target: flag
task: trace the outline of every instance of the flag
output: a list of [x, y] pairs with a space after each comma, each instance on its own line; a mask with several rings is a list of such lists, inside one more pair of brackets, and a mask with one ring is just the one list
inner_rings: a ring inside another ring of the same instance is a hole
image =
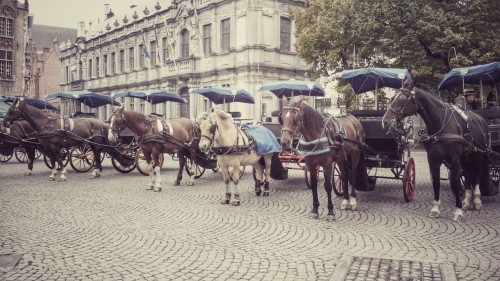
[[156, 44], [156, 64], [158, 65], [162, 65], [161, 54], [160, 55], [161, 51], [159, 45], [159, 39], [158, 39], [156, 27], [155, 27], [154, 31]]
[[142, 32], [143, 46], [143, 50], [145, 57], [147, 57], [149, 60], [150, 56], [150, 55], [148, 51], [146, 42], [144, 32]]

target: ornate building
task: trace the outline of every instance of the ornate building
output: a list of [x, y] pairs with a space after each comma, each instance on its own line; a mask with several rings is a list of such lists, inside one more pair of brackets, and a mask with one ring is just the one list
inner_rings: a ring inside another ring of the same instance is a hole
[[32, 19], [29, 15], [29, 1], [25, 0], [23, 4], [15, 0], [2, 0], [0, 3], [0, 95], [27, 95], [27, 86], [31, 77], [30, 70], [30, 57], [28, 53], [28, 46], [29, 30]]
[[[189, 93], [190, 89], [204, 86], [243, 88], [249, 91], [255, 98], [255, 104], [227, 104], [224, 109], [242, 112], [242, 118], [259, 119], [269, 115], [279, 107], [279, 102], [273, 95], [256, 91], [261, 84], [272, 81], [290, 79], [303, 79], [307, 66], [295, 52], [294, 22], [290, 20], [289, 7], [304, 5], [304, 1], [270, 0], [241, 1], [213, 0], [173, 0], [169, 6], [157, 3], [153, 6], [131, 8], [129, 15], [116, 16], [106, 5], [106, 20], [99, 23], [80, 23], [79, 33], [75, 42], [65, 42], [61, 43], [62, 90], [91, 90], [110, 95], [120, 91], [150, 89], [162, 89], [177, 93], [190, 102], [186, 104], [174, 104], [170, 103], [152, 106], [139, 100], [120, 100], [126, 109], [164, 114], [171, 118], [182, 117], [195, 117], [199, 112], [208, 110], [213, 106], [204, 97]], [[105, 119], [111, 117], [110, 107], [97, 109], [98, 117]]]

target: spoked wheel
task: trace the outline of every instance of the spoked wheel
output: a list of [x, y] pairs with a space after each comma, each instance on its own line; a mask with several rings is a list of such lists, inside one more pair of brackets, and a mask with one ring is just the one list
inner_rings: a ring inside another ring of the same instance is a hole
[[[310, 172], [306, 164], [304, 167], [305, 174], [305, 178], [306, 184], [309, 189], [312, 189], [311, 176]], [[319, 166], [316, 166], [316, 170], [317, 178], [319, 178], [320, 168]]]
[[189, 176], [191, 176], [189, 167], [190, 168], [193, 170], [194, 170], [194, 178], [197, 179], [201, 177], [204, 173], [205, 172], [205, 168], [195, 163], [193, 163], [193, 167], [191, 167], [191, 165], [190, 160], [186, 160], [185, 165], [185, 170]]
[[341, 177], [341, 172], [337, 164], [335, 163], [334, 162], [333, 169], [332, 178], [332, 182], [333, 190], [336, 195], [340, 197], [343, 195], [344, 186], [344, 182], [342, 182]]
[[11, 159], [13, 155], [12, 154], [8, 155], [0, 154], [0, 162], [7, 162]]
[[15, 158], [21, 163], [28, 163], [28, 156], [27, 152], [25, 148], [21, 146], [19, 146], [15, 148], [14, 151]]
[[72, 168], [76, 171], [81, 173], [89, 171], [94, 165], [95, 161], [93, 152], [90, 146], [86, 144], [81, 145], [73, 147], [70, 151], [70, 164]]
[[[65, 168], [69, 161], [68, 153], [69, 154], [67, 149], [65, 148], [61, 148], [61, 154], [63, 159], [62, 160]], [[49, 169], [51, 169], [53, 168], [50, 162], [50, 160], [45, 154], [44, 157], [44, 161], [46, 165]], [[59, 167], [58, 170], [62, 168], [63, 167]]]
[[[133, 160], [132, 164], [128, 166], [123, 165], [113, 157], [111, 157], [111, 162], [113, 167], [118, 171], [122, 173], [129, 173], [135, 169], [136, 167], [136, 163], [135, 159], [136, 153], [137, 150], [133, 149], [127, 149], [129, 150], [125, 150], [125, 152], [121, 152], [123, 156], [132, 160]], [[122, 145], [123, 147], [127, 147], [129, 145], [123, 144]]]
[[405, 172], [403, 178], [403, 186], [404, 198], [406, 202], [408, 202], [412, 201], [415, 189], [415, 177], [416, 179], [415, 164], [413, 158], [410, 157], [407, 162], [405, 166]]
[[[135, 163], [138, 171], [142, 174], [146, 176], [150, 175], [149, 174], [147, 167], [148, 165], [143, 152], [142, 149], [139, 149], [136, 154], [135, 159]], [[158, 166], [162, 167], [163, 166], [164, 158], [164, 154], [160, 154], [160, 165]]]

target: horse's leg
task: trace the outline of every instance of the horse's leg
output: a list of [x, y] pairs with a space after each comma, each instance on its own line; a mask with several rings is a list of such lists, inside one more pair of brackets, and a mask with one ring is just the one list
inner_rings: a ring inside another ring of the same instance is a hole
[[59, 166], [60, 168], [61, 166], [61, 174], [59, 180], [60, 181], [66, 181], [67, 179], [66, 174], [67, 176], [67, 172], [65, 167], [63, 163], [61, 152], [59, 148], [57, 148], [55, 153], [57, 162]]
[[231, 177], [234, 187], [234, 195], [232, 205], [235, 206], [239, 206], [240, 204], [240, 198], [239, 185], [240, 175], [240, 171], [239, 167], [240, 163], [236, 164], [238, 165], [233, 165], [232, 173]]
[[221, 165], [220, 161], [219, 163], [219, 166], [223, 175], [223, 177], [225, 188], [225, 196], [222, 200], [221, 203], [224, 204], [229, 204], [230, 202], [231, 197], [230, 186], [230, 180], [228, 168], [226, 165]]
[[431, 160], [428, 156], [428, 162], [431, 176], [431, 180], [433, 185], [434, 195], [433, 207], [432, 208], [429, 216], [432, 218], [436, 218], [439, 217], [440, 213], [440, 169], [441, 163], [437, 161]]
[[153, 150], [153, 155], [154, 171], [155, 183], [154, 192], [161, 192], [162, 188], [161, 186], [162, 182], [161, 174], [160, 172], [161, 168], [160, 163], [160, 155], [162, 151], [161, 147], [154, 147]]
[[24, 173], [24, 175], [28, 176], [31, 175], [33, 168], [33, 163], [35, 159], [36, 149], [32, 147], [28, 146], [26, 146], [24, 147], [28, 157], [28, 168]]
[[91, 148], [93, 152], [94, 158], [94, 169], [90, 177], [92, 179], [99, 177], [100, 177], [100, 173], [102, 170], [101, 159], [100, 155], [101, 153], [101, 149], [97, 148], [96, 146], [92, 145]]
[[319, 216], [318, 210], [319, 206], [318, 193], [317, 188], [318, 176], [316, 172], [316, 165], [308, 165], [308, 166], [309, 171], [311, 171], [310, 175], [311, 187], [313, 198], [313, 209], [312, 209], [310, 214], [310, 218], [317, 219]]
[[324, 178], [325, 178], [324, 187], [327, 193], [328, 201], [328, 211], [327, 220], [330, 222], [335, 221], [335, 215], [332, 200], [332, 188], [333, 190], [332, 183], [332, 177], [333, 169], [332, 171], [333, 162], [326, 161], [328, 162], [324, 164], [323, 168]]
[[[174, 183], [174, 186], [179, 186], [182, 179], [182, 177], [183, 169], [186, 164], [186, 156], [182, 150], [182, 149], [177, 152], [179, 164], [179, 168], [178, 170], [177, 177]], [[191, 170], [189, 170], [190, 172], [191, 174]]]
[[462, 203], [460, 199], [461, 184], [460, 180], [461, 172], [461, 164], [459, 159], [452, 159], [450, 166], [450, 182], [452, 190], [455, 196], [456, 206], [456, 208], [454, 214], [453, 221], [461, 221], [463, 217]]
[[256, 177], [255, 184], [255, 194], [258, 196], [260, 196], [262, 192], [261, 185], [262, 187], [263, 175], [263, 168], [259, 161], [252, 165], [255, 170], [255, 179]]
[[274, 154], [270, 154], [266, 157], [264, 157], [265, 163], [265, 173], [266, 177], [264, 181], [264, 192], [263, 196], [269, 196], [269, 188], [270, 184], [269, 179], [270, 179], [273, 155]]
[[471, 191], [473, 184], [473, 174], [471, 171], [473, 168], [468, 165], [466, 165], [466, 161], [463, 161], [462, 164], [463, 169], [462, 170], [465, 181], [464, 184], [465, 189], [464, 198], [462, 202], [462, 207], [464, 210], [469, 209], [472, 196], [472, 192]]
[[52, 181], [54, 181], [57, 174], [58, 169], [57, 168], [56, 158], [54, 153], [55, 152], [51, 151], [50, 152], [48, 155], [52, 168], [50, 177], [48, 178]]
[[152, 190], [154, 189], [155, 179], [154, 169], [152, 157], [150, 149], [143, 149], [144, 156], [146, 160], [147, 164], [147, 169], [149, 176], [150, 180], [148, 184], [147, 190]]
[[350, 203], [351, 210], [356, 211], [358, 206], [357, 202], [357, 198], [355, 186], [355, 182], [357, 178], [358, 164], [359, 166], [361, 154], [355, 152], [351, 152], [350, 172], [348, 170], [349, 185], [351, 192], [349, 205]]
[[340, 209], [342, 210], [346, 210], [350, 209], [349, 198], [349, 172], [347, 168], [347, 164], [343, 156], [338, 156], [337, 159], [336, 163], [339, 171], [339, 174], [340, 180], [344, 188], [343, 187], [342, 194], [342, 198], [343, 198]]
[[482, 165], [483, 161], [490, 161], [487, 159], [483, 159], [486, 157], [482, 154], [481, 154], [477, 156], [478, 160], [478, 162], [473, 162], [476, 163], [482, 163], [479, 165], [474, 165], [473, 176], [472, 174], [474, 181], [475, 179], [474, 186], [474, 197], [473, 201], [475, 210], [480, 210], [482, 206], [481, 198], [480, 185], [482, 173], [487, 172], [489, 172], [489, 169], [483, 169]]
[[189, 169], [189, 173], [190, 177], [188, 182], [188, 186], [194, 186], [195, 182], [195, 168], [194, 170], [195, 162], [195, 152], [193, 151], [188, 154], [189, 155], [189, 159], [186, 158], [186, 161], [190, 161], [190, 165], [188, 165]]

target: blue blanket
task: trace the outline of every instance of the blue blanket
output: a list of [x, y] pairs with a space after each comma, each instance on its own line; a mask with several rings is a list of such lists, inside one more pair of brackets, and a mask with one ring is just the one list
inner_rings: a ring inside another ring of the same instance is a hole
[[262, 154], [272, 153], [277, 152], [281, 152], [283, 147], [278, 143], [276, 138], [274, 134], [268, 129], [260, 125], [242, 125], [242, 129], [249, 133], [250, 136], [254, 139], [255, 147], [257, 153]]

